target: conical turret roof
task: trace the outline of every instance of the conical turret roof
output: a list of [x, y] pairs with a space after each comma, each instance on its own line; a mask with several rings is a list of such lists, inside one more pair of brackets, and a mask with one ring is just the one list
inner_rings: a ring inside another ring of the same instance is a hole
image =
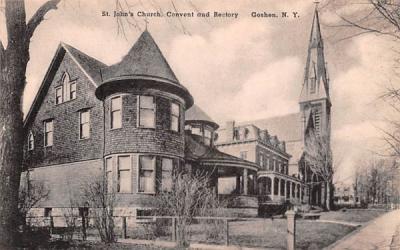
[[217, 129], [219, 126], [214, 120], [198, 106], [195, 103], [192, 107], [185, 112], [185, 123], [196, 122], [204, 122], [210, 125], [215, 129]]
[[145, 30], [130, 50], [119, 63], [113, 65], [103, 70], [103, 80], [106, 81], [123, 77], [136, 76], [142, 76], [155, 77], [175, 83], [179, 83], [179, 82], [171, 68], [150, 33], [146, 30]]
[[108, 94], [114, 91], [113, 89], [121, 90], [132, 88], [154, 88], [171, 93], [176, 94], [184, 99], [186, 103], [186, 108], [193, 106], [193, 98], [185, 87], [181, 85], [158, 46], [149, 32], [146, 29], [140, 36], [133, 46], [120, 62], [103, 69], [101, 73], [103, 82], [96, 90], [96, 95], [99, 99], [103, 99]]

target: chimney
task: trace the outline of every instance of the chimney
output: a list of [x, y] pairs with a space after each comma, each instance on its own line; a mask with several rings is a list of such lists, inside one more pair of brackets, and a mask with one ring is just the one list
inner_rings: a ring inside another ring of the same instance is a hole
[[227, 121], [226, 124], [226, 136], [228, 140], [233, 140], [234, 138], [235, 121], [233, 120], [229, 121]]

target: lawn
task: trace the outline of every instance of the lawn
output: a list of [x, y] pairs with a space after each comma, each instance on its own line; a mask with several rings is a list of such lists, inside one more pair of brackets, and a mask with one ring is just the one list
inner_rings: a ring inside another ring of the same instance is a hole
[[[241, 222], [232, 222], [230, 228], [230, 243], [236, 245], [254, 247], [260, 247], [280, 249], [286, 249], [286, 245], [287, 223], [285, 219], [274, 219], [276, 220], [264, 219], [266, 220], [261, 220]], [[313, 249], [320, 249], [331, 244], [340, 238], [354, 230], [354, 227], [346, 226], [337, 224], [321, 223], [317, 221], [298, 220], [296, 224], [296, 245], [298, 249], [309, 249], [310, 246]]]
[[355, 222], [364, 223], [369, 221], [387, 212], [386, 210], [380, 209], [368, 210], [370, 209], [347, 209], [343, 210], [335, 211], [321, 213], [321, 215], [320, 219], [325, 220], [334, 220], [350, 222]]

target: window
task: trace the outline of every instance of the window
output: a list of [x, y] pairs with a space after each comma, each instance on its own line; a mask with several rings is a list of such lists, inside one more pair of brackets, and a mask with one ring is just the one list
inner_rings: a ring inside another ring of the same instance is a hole
[[203, 136], [202, 129], [202, 127], [192, 127], [192, 134], [196, 135]]
[[241, 153], [240, 151], [240, 158], [246, 160], [247, 158], [247, 152], [246, 151], [242, 151]]
[[84, 110], [80, 112], [80, 139], [85, 139], [90, 137], [90, 111], [88, 110]]
[[28, 150], [33, 150], [34, 148], [34, 137], [32, 132], [30, 132], [28, 136]]
[[173, 164], [173, 160], [169, 158], [162, 158], [162, 174], [161, 187], [161, 191], [165, 192], [168, 191], [172, 191], [172, 178]]
[[63, 99], [62, 101], [62, 86], [58, 87], [56, 89], [56, 104], [58, 104], [62, 103]]
[[70, 84], [70, 91], [69, 95], [70, 95], [69, 99], [71, 100], [76, 99], [76, 83], [74, 82]]
[[51, 216], [52, 208], [44, 208], [44, 217], [50, 217]]
[[155, 126], [155, 110], [154, 97], [150, 96], [140, 96], [139, 99], [139, 127], [152, 128], [156, 127]]
[[205, 145], [211, 145], [211, 140], [212, 134], [211, 130], [206, 128], [205, 130], [204, 128], [204, 141]]
[[140, 156], [139, 161], [139, 187], [138, 191], [141, 192], [150, 193], [154, 193], [155, 191], [155, 180], [154, 176], [155, 162], [155, 157], [153, 156]]
[[58, 104], [71, 100], [76, 99], [77, 86], [75, 81], [71, 81], [70, 78], [69, 73], [65, 72], [62, 77], [61, 82], [62, 82], [62, 86], [58, 86], [55, 90], [55, 103]]
[[264, 165], [264, 155], [262, 154], [260, 154], [259, 159], [259, 164], [263, 169]]
[[180, 130], [180, 108], [179, 104], [171, 102], [171, 130], [179, 132]]
[[131, 171], [130, 173], [131, 167], [130, 156], [119, 156], [118, 159], [118, 192], [123, 193], [127, 193], [131, 192]]
[[310, 91], [311, 94], [314, 94], [316, 91], [316, 80], [315, 78], [311, 78]]
[[49, 120], [44, 122], [44, 145], [45, 147], [54, 145], [53, 144], [53, 120]]
[[113, 181], [112, 168], [113, 170], [112, 158], [106, 158], [106, 175], [107, 189], [107, 193], [112, 193], [113, 191]]
[[120, 128], [121, 128], [122, 124], [122, 117], [121, 112], [122, 104], [121, 97], [119, 96], [111, 99], [111, 116], [110, 114], [111, 120], [111, 129]]

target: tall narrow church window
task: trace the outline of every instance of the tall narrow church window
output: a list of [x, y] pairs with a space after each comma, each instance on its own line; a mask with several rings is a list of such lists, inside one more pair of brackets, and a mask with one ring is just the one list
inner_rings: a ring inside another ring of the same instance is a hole
[[320, 134], [321, 124], [320, 114], [319, 110], [315, 110], [314, 113], [314, 121], [315, 129], [318, 136]]
[[90, 110], [84, 110], [80, 112], [80, 139], [85, 139], [90, 137]]
[[180, 108], [179, 104], [172, 102], [171, 103], [171, 130], [178, 132], [180, 131]]
[[111, 113], [110, 117], [111, 121], [111, 129], [120, 128], [121, 128], [122, 124], [122, 114], [121, 116], [122, 103], [121, 99], [123, 99], [119, 96], [111, 99]]
[[49, 120], [44, 122], [44, 145], [45, 147], [54, 145], [53, 144], [53, 120]]
[[155, 126], [155, 108], [154, 97], [152, 96], [140, 96], [139, 99], [139, 127], [150, 128], [154, 128]]
[[34, 137], [32, 132], [30, 132], [28, 136], [28, 150], [33, 150], [34, 148]]
[[127, 193], [131, 192], [131, 160], [130, 156], [119, 156], [118, 159], [118, 182], [117, 191], [121, 193]]
[[316, 81], [315, 77], [314, 77], [310, 79], [310, 93], [313, 94], [316, 92]]
[[155, 191], [155, 173], [154, 175], [155, 169], [155, 157], [153, 156], [140, 156], [139, 161], [139, 187], [138, 192], [149, 193], [154, 193]]

